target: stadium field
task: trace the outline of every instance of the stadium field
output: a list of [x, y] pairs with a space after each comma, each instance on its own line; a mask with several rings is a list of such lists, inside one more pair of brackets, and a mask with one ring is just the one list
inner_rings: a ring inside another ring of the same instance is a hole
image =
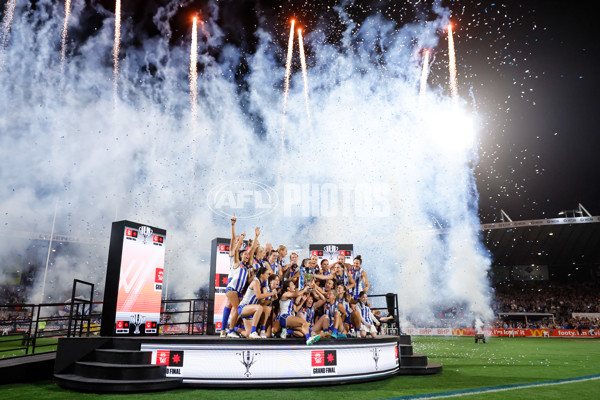
[[89, 399], [93, 398], [112, 399], [189, 399], [193, 398], [231, 400], [249, 399], [306, 400], [318, 398], [329, 399], [391, 399], [446, 398], [464, 397], [470, 399], [590, 399], [597, 398], [600, 391], [600, 339], [526, 338], [487, 338], [487, 344], [475, 344], [473, 337], [413, 337], [414, 352], [427, 354], [430, 360], [445, 365], [442, 374], [431, 376], [404, 376], [369, 383], [312, 388], [311, 387], [243, 390], [181, 389], [173, 391], [127, 395], [104, 395], [76, 393], [64, 390], [49, 381], [27, 384], [11, 384], [0, 387], [0, 394], [3, 399]]
[[[8, 357], [12, 357], [25, 355], [25, 348], [19, 349], [20, 347], [24, 346], [23, 336], [16, 335], [12, 336], [8, 336], [0, 337], [0, 359]], [[36, 342], [37, 346], [35, 349], [36, 354], [45, 352], [54, 351], [57, 349], [57, 344], [58, 340], [55, 336], [54, 338], [38, 338]], [[34, 348], [30, 347], [29, 354], [32, 354]]]

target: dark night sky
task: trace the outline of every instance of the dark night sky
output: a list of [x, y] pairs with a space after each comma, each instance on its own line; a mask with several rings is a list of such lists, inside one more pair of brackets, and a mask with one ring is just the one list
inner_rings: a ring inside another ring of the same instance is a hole
[[[598, 114], [595, 109], [598, 78], [595, 69], [599, 47], [593, 24], [595, 17], [589, 2], [568, 3], [554, 0], [504, 1], [445, 1], [441, 3], [452, 10], [461, 96], [469, 101], [474, 98], [481, 120], [479, 160], [475, 173], [480, 195], [480, 216], [485, 223], [498, 220], [502, 208], [513, 220], [556, 217], [561, 210], [575, 209], [580, 202], [594, 215], [600, 215], [600, 194], [596, 184], [597, 159], [595, 154], [600, 142], [596, 133]], [[251, 54], [256, 43], [254, 33], [259, 26], [271, 31], [285, 49], [287, 30], [281, 29], [292, 15], [301, 20], [306, 30], [319, 29], [326, 31], [334, 44], [344, 27], [331, 8], [339, 1], [319, 1], [227, 0], [217, 2], [220, 6], [217, 22], [226, 34], [226, 39]], [[431, 1], [413, 1], [420, 13], [408, 2], [370, 0], [349, 2], [348, 13], [358, 22], [377, 12], [397, 22], [397, 26], [410, 22], [432, 20]], [[124, 1], [123, 12], [143, 35], [157, 34], [150, 21], [154, 11], [169, 1]], [[189, 34], [189, 15], [197, 10], [207, 10], [207, 0], [191, 2], [179, 10], [172, 24], [174, 45], [183, 42]], [[442, 84], [448, 75], [444, 57], [446, 41], [442, 39], [437, 51], [441, 54], [432, 69], [430, 84]], [[113, 1], [101, 1], [108, 10], [115, 6]], [[243, 75], [243, 64], [238, 72]]]
[[[471, 82], [482, 115], [487, 115], [489, 124], [481, 133], [480, 161], [476, 176], [481, 197], [482, 218], [492, 220], [487, 213], [495, 213], [494, 208], [502, 208], [514, 219], [555, 217], [559, 211], [574, 208], [581, 202], [594, 216], [600, 213], [595, 175], [598, 163], [594, 154], [600, 143], [596, 131], [595, 97], [598, 85], [595, 63], [599, 48], [592, 27], [593, 13], [589, 6], [579, 2], [577, 7], [567, 7], [560, 1], [527, 1], [526, 6], [514, 1], [506, 11], [512, 17], [499, 19], [517, 21], [511, 28], [501, 27], [500, 34], [486, 35], [480, 24], [471, 34], [485, 39], [473, 45], [458, 28], [457, 53], [463, 64], [469, 66], [474, 75]], [[463, 25], [469, 21], [466, 11], [459, 24]], [[488, 6], [488, 15], [495, 8]], [[462, 86], [465, 97], [467, 87]], [[483, 5], [472, 9], [481, 10]]]

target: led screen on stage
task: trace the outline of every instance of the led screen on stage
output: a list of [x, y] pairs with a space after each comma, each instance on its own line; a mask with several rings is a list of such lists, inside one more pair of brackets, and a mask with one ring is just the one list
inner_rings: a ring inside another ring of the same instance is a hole
[[222, 318], [223, 312], [226, 302], [226, 298], [225, 294], [227, 285], [228, 276], [230, 269], [230, 259], [229, 255], [230, 247], [230, 240], [225, 241], [218, 239], [216, 245], [213, 243], [213, 254], [215, 257], [216, 266], [214, 278], [214, 308], [213, 315], [214, 327], [216, 331], [220, 331], [222, 328]]
[[145, 334], [157, 333], [160, 319], [161, 304], [165, 249], [164, 244], [165, 239], [164, 235], [155, 234], [149, 227], [141, 227], [139, 230], [150, 229], [149, 233], [145, 236], [138, 230], [132, 227], [125, 227], [124, 237], [116, 315], [116, 334], [129, 334], [131, 328], [135, 331], [136, 327], [123, 326], [128, 322], [131, 324], [132, 315], [136, 324], [142, 323]]
[[157, 335], [159, 329], [165, 256], [166, 230], [151, 227], [128, 221], [120, 221], [113, 223], [105, 289], [101, 335]]

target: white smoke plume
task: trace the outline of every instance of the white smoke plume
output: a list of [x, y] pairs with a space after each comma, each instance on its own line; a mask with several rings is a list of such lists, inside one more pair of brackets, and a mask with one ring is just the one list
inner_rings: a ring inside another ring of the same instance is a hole
[[[170, 297], [189, 297], [208, 284], [211, 239], [229, 236], [229, 218], [213, 211], [206, 196], [221, 184], [233, 181], [258, 182], [273, 188], [280, 198], [277, 208], [254, 219], [246, 207], [238, 209], [238, 231], [251, 235], [256, 225], [263, 229], [262, 242], [305, 248], [311, 243], [354, 243], [355, 252], [362, 255], [373, 293], [398, 292], [403, 319], [429, 322], [440, 305], [462, 304], [470, 315], [486, 320], [491, 317], [487, 272], [490, 264], [478, 237], [477, 196], [471, 169], [476, 157], [471, 142], [461, 143], [464, 133], [476, 127], [476, 117], [466, 112], [466, 104], [455, 106], [442, 87], [430, 87], [418, 111], [422, 48], [444, 53], [448, 44], [439, 32], [448, 22], [448, 11], [435, 4], [436, 20], [425, 23], [414, 22], [395, 28], [395, 22], [375, 14], [358, 25], [338, 7], [345, 29], [338, 44], [330, 44], [322, 30], [305, 31], [314, 145], [308, 146], [309, 133], [298, 56], [290, 84], [285, 147], [280, 149], [282, 97], [285, 51], [264, 26], [251, 33], [259, 43], [250, 55], [224, 40], [226, 35], [217, 23], [218, 7], [216, 1], [200, 13], [204, 23], [199, 31], [198, 114], [196, 131], [191, 123], [188, 91], [189, 31], [181, 46], [174, 43], [169, 22], [178, 9], [175, 1], [157, 11], [153, 20], [160, 35], [133, 40], [131, 23], [123, 19], [118, 100], [114, 105], [112, 95], [112, 52], [115, 15], [99, 6], [95, 6], [103, 21], [99, 29], [88, 35], [70, 34], [64, 76], [60, 77], [60, 40], [64, 13], [58, 3], [42, 0], [33, 6], [17, 5], [0, 80], [0, 147], [3, 151], [0, 172], [0, 233], [11, 245], [0, 249], [0, 260], [14, 260], [13, 253], [26, 253], [32, 242], [14, 232], [50, 233], [55, 201], [58, 205], [55, 232], [77, 239], [52, 253], [45, 299], [59, 302], [74, 278], [94, 281], [102, 293], [111, 222], [126, 219], [167, 229], [166, 272]], [[90, 5], [75, 0], [68, 28], [76, 31]], [[39, 290], [46, 259], [33, 257], [39, 266], [35, 290]], [[241, 79], [234, 71], [243, 58], [249, 67]], [[279, 27], [285, 36], [290, 26]], [[5, 269], [23, 267], [4, 264]]]

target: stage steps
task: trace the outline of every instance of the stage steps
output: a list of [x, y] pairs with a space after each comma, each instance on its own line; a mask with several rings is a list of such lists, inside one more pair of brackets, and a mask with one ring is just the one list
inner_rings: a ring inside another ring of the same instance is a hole
[[399, 340], [400, 362], [400, 367], [397, 375], [429, 375], [441, 373], [443, 368], [441, 364], [433, 363], [429, 362], [427, 356], [423, 354], [413, 353], [412, 340], [410, 335], [401, 335]]
[[64, 371], [54, 374], [54, 381], [60, 386], [67, 389], [85, 392], [108, 393], [129, 393], [167, 390], [181, 387], [182, 378], [166, 378], [166, 366], [151, 364], [152, 351], [139, 351], [139, 344], [137, 349], [131, 347], [128, 342], [120, 343], [116, 340], [111, 343], [114, 348], [97, 348], [72, 365]]

